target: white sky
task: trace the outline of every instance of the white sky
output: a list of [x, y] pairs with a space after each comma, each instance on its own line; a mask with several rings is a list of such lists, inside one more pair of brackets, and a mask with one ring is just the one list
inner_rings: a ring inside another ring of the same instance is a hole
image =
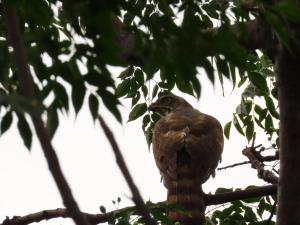
[[[104, 205], [108, 211], [116, 209], [111, 202], [119, 196], [123, 199], [119, 207], [124, 207], [133, 204], [130, 200], [130, 192], [118, 168], [110, 146], [98, 124], [93, 123], [86, 103], [77, 118], [71, 112], [69, 117], [62, 116], [59, 128], [54, 138], [53, 143], [60, 160], [63, 171], [73, 191], [74, 195], [82, 210], [91, 213], [99, 213], [99, 206]], [[0, 194], [0, 223], [8, 216], [21, 216], [43, 210], [63, 207], [60, 196], [49, 171], [40, 146], [36, 138], [34, 138], [31, 153], [26, 150], [14, 124], [12, 128], [0, 138], [0, 179], [1, 183]], [[114, 133], [134, 179], [140, 190], [145, 200], [149, 199], [154, 202], [166, 200], [166, 191], [162, 183], [153, 159], [152, 152], [148, 150], [141, 126], [141, 119], [120, 125], [111, 114], [100, 105], [102, 115]], [[218, 84], [214, 89], [205, 76], [201, 76], [202, 94], [199, 102], [190, 96], [179, 94], [189, 100], [192, 105], [201, 111], [217, 118], [223, 126], [232, 119], [232, 114], [240, 101], [240, 92], [235, 90], [233, 93], [231, 84], [225, 79], [225, 97], [222, 96]], [[205, 192], [213, 191], [219, 187], [245, 187], [251, 184], [260, 185], [264, 183], [258, 179], [255, 171], [248, 165], [216, 172], [216, 178], [208, 181], [204, 186]], [[247, 144], [247, 140], [232, 129], [230, 141], [226, 140], [223, 156], [222, 166], [246, 160], [241, 151]], [[56, 219], [39, 223], [42, 224], [73, 224], [68, 219]], [[124, 101], [124, 107], [120, 108], [125, 122], [130, 111], [130, 102]], [[256, 143], [261, 143], [259, 134]]]

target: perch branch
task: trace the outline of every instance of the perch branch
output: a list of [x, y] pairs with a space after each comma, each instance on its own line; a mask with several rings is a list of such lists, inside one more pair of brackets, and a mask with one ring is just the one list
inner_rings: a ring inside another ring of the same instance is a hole
[[267, 186], [257, 187], [239, 191], [235, 191], [226, 193], [222, 193], [213, 195], [205, 195], [205, 205], [212, 205], [221, 204], [238, 200], [242, 200], [257, 197], [261, 197], [269, 195], [276, 195], [277, 191], [277, 185], [269, 185]]
[[[240, 200], [257, 197], [261, 197], [269, 195], [276, 195], [277, 191], [277, 185], [268, 185], [270, 186], [257, 187], [245, 190], [212, 195], [205, 195], [205, 205], [211, 205], [222, 204], [227, 202], [231, 202], [236, 200]], [[47, 220], [55, 218], [69, 218], [70, 214], [68, 213], [67, 209], [55, 209], [51, 210], [45, 210], [40, 212], [29, 214], [25, 216], [15, 216], [10, 219], [7, 217], [0, 225], [22, 225], [31, 223], [35, 222], [39, 222], [43, 220]], [[110, 219], [117, 214], [120, 214], [129, 210], [135, 210], [137, 207], [126, 207], [121, 209], [115, 210], [107, 213], [101, 214], [97, 214], [83, 213], [92, 225], [93, 224], [105, 223]]]
[[257, 146], [254, 146], [255, 139], [255, 135], [254, 133], [253, 139], [252, 146], [246, 148], [242, 150], [243, 155], [244, 155], [248, 158], [251, 163], [252, 168], [256, 169], [258, 174], [258, 177], [269, 183], [276, 184], [278, 183], [278, 177], [272, 172], [268, 170], [264, 169], [264, 163], [259, 160], [262, 157], [259, 151], [256, 151]]
[[[50, 170], [58, 188], [62, 197], [64, 204], [69, 211], [71, 216], [77, 225], [87, 225], [89, 224], [86, 218], [81, 214], [78, 206], [73, 196], [70, 188], [64, 176], [60, 167], [58, 159], [54, 149], [51, 143], [49, 135], [46, 129], [40, 116], [34, 114], [30, 114], [31, 118], [35, 128], [35, 130], [41, 145]], [[18, 73], [18, 77], [22, 94], [30, 100], [34, 102], [35, 101], [34, 94], [34, 86], [33, 82], [27, 62], [26, 52], [22, 38], [18, 22], [18, 18], [15, 9], [10, 6], [3, 3], [3, 12], [8, 33], [8, 39], [13, 48], [13, 54], [16, 66]]]
[[155, 225], [156, 223], [151, 217], [149, 211], [145, 205], [141, 195], [131, 176], [129, 171], [126, 165], [125, 161], [123, 157], [116, 141], [113, 134], [101, 116], [98, 117], [101, 126], [106, 136], [110, 143], [115, 155], [117, 163], [125, 179], [126, 180], [131, 191], [133, 196], [132, 199], [136, 206], [138, 211], [143, 218], [146, 224], [149, 225]]

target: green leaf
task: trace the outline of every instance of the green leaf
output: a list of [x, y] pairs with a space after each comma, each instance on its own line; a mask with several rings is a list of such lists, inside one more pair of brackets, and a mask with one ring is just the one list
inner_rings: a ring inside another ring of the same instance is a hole
[[271, 93], [274, 98], [278, 100], [279, 96], [278, 91], [278, 87], [274, 87], [271, 91]]
[[156, 96], [158, 92], [158, 87], [159, 89], [158, 85], [155, 85], [152, 90], [152, 98], [153, 100]]
[[258, 105], [255, 105], [254, 110], [258, 115], [261, 115], [263, 113], [263, 109]]
[[133, 74], [134, 71], [134, 67], [132, 66], [127, 67], [124, 71], [122, 71], [118, 77], [119, 78], [123, 80], [129, 77]]
[[199, 100], [201, 93], [201, 85], [199, 80], [195, 77], [196, 78], [192, 79], [192, 83], [194, 91], [198, 100]]
[[50, 106], [47, 112], [47, 128], [50, 136], [52, 139], [57, 129], [59, 122], [56, 106], [55, 108], [53, 104], [52, 106]]
[[166, 2], [167, 1], [158, 1], [158, 6], [159, 10], [165, 14], [167, 16], [171, 16], [171, 17], [175, 16], [175, 15], [172, 9]]
[[143, 117], [142, 124], [142, 128], [145, 133], [145, 128], [146, 128], [150, 121], [150, 116], [151, 115], [147, 114]]
[[32, 142], [32, 133], [29, 125], [27, 121], [24, 116], [24, 115], [17, 113], [18, 120], [17, 124], [18, 130], [22, 138], [24, 143], [28, 150], [30, 150]]
[[247, 206], [244, 206], [242, 207], [245, 212], [244, 217], [245, 221], [250, 222], [256, 222], [257, 220], [256, 216], [252, 209], [253, 208], [251, 208]]
[[139, 68], [135, 70], [134, 74], [134, 78], [137, 82], [139, 85], [143, 85], [144, 83], [144, 75], [141, 69], [139, 69]]
[[67, 93], [65, 87], [63, 87], [60, 83], [56, 82], [54, 82], [52, 83], [54, 91], [56, 98], [56, 102], [58, 102], [59, 106], [64, 108], [67, 110], [68, 110], [69, 106], [69, 101]]
[[97, 92], [101, 97], [104, 104], [107, 108], [115, 117], [121, 124], [122, 120], [122, 117], [119, 110], [118, 111], [117, 105], [119, 105], [120, 104], [118, 100], [115, 95], [108, 91], [104, 89], [98, 89]]
[[236, 85], [236, 70], [235, 66], [231, 63], [229, 63], [229, 67], [231, 78], [233, 85], [233, 89]]
[[81, 108], [83, 104], [84, 99], [86, 91], [86, 87], [85, 87], [83, 82], [82, 81], [78, 81], [74, 83], [72, 87], [72, 91], [71, 96], [75, 111], [76, 114], [78, 114], [78, 113]]
[[141, 97], [140, 92], [137, 92], [135, 96], [133, 97], [132, 98], [131, 107], [132, 107], [139, 101], [140, 97]]
[[264, 129], [264, 127], [261, 122], [260, 120], [255, 117], [255, 121], [257, 125], [263, 129]]
[[261, 197], [254, 197], [252, 198], [251, 198], [240, 200], [246, 203], [256, 203], [260, 201]]
[[193, 95], [193, 88], [191, 83], [190, 82], [186, 82], [182, 79], [178, 77], [177, 77], [176, 81], [176, 85], [179, 90], [183, 92], [188, 94]]
[[279, 119], [279, 113], [276, 111], [274, 103], [271, 97], [268, 96], [266, 97], [265, 98], [266, 105], [271, 115], [277, 119]]
[[267, 204], [263, 198], [262, 197], [258, 205], [257, 211], [258, 215], [262, 218], [262, 216], [267, 207], [268, 204]]
[[227, 123], [226, 124], [224, 127], [224, 134], [227, 139], [229, 139], [230, 134], [231, 124], [232, 122], [231, 121]]
[[144, 16], [145, 18], [150, 16], [154, 10], [155, 8], [155, 6], [151, 4], [148, 4], [146, 7], [146, 8], [144, 12]]
[[97, 118], [98, 114], [99, 102], [96, 96], [92, 94], [90, 94], [88, 101], [90, 112], [94, 120]]
[[246, 137], [248, 141], [248, 142], [252, 139], [254, 132], [254, 123], [252, 119], [250, 122], [246, 124]]
[[116, 87], [115, 94], [118, 97], [122, 97], [126, 95], [130, 90], [130, 85], [131, 81], [130, 79], [126, 79], [124, 80]]
[[106, 209], [102, 204], [99, 208], [101, 213], [106, 213]]
[[215, 194], [218, 194], [231, 192], [234, 190], [231, 188], [221, 188], [223, 187], [219, 188], [215, 191]]
[[256, 72], [249, 72], [248, 75], [249, 79], [253, 84], [256, 87], [264, 93], [268, 93], [268, 88], [266, 80], [267, 79], [260, 74]]
[[162, 223], [160, 224], [165, 224], [165, 225], [169, 224], [170, 225], [174, 223], [168, 218], [166, 214], [165, 214], [160, 210], [152, 210], [151, 213], [156, 221], [160, 221]]
[[155, 113], [151, 114], [151, 121], [155, 123], [159, 121], [161, 117], [159, 114]]
[[136, 16], [128, 12], [124, 15], [124, 24], [128, 25], [132, 25], [131, 24], [135, 17]]
[[1, 135], [5, 133], [8, 130], [12, 123], [13, 119], [12, 112], [10, 111], [8, 111], [4, 116], [1, 121], [1, 126], [0, 131], [1, 129]]
[[267, 111], [269, 110], [265, 109], [262, 109], [259, 105], [255, 105], [254, 110], [258, 115], [259, 117], [259, 121], [261, 122], [264, 118], [265, 120], [266, 114], [267, 116]]
[[203, 59], [200, 63], [200, 65], [202, 65], [206, 72], [206, 74], [211, 82], [212, 82], [213, 85], [215, 80], [214, 73], [214, 69], [211, 63], [208, 59], [204, 58], [206, 59]]
[[148, 89], [146, 85], [143, 85], [141, 89], [142, 89], [143, 94], [144, 98], [147, 98], [148, 94]]
[[135, 106], [131, 111], [129, 115], [129, 120], [126, 122], [129, 122], [135, 120], [141, 116], [147, 111], [147, 107], [146, 103], [142, 103], [135, 105]]
[[239, 123], [239, 122], [236, 116], [234, 114], [233, 123], [234, 125], [237, 130], [241, 135], [245, 136], [245, 135], [240, 124]]
[[230, 78], [230, 75], [228, 66], [227, 61], [222, 59], [218, 57], [216, 57], [216, 63], [218, 71], [224, 75], [226, 76], [224, 77]]
[[292, 22], [300, 22], [300, 13], [299, 6], [295, 0], [286, 0], [284, 1], [280, 1], [276, 2], [275, 6], [274, 7], [278, 12], [284, 14], [287, 19]]
[[202, 7], [208, 15], [209, 16], [215, 19], [219, 19], [219, 15], [216, 10], [212, 5], [208, 3], [209, 4], [206, 4], [202, 5]]
[[270, 114], [269, 113], [266, 117], [265, 122], [265, 130], [268, 132], [273, 131], [274, 127], [273, 122], [273, 120]]
[[247, 113], [250, 114], [250, 113], [252, 109], [253, 102], [250, 100], [244, 100], [243, 103], [244, 101], [245, 108]]

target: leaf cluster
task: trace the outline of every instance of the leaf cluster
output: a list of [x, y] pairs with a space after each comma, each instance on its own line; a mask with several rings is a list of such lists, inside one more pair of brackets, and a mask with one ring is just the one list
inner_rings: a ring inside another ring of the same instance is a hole
[[[221, 209], [216, 209], [212, 211], [207, 219], [206, 224], [216, 224], [214, 225], [222, 224], [251, 225], [255, 225], [259, 224], [264, 225], [275, 224], [273, 217], [276, 213], [274, 210], [274, 201], [268, 196], [260, 198], [258, 197], [245, 200], [235, 201], [228, 204]], [[233, 191], [230, 189], [220, 188], [216, 190], [216, 193], [221, 193]], [[252, 185], [247, 188], [253, 187]]]
[[279, 130], [278, 125], [274, 125], [278, 122], [279, 117], [278, 108], [278, 85], [275, 79], [275, 74], [273, 71], [273, 65], [269, 59], [264, 55], [256, 59], [255, 64], [254, 62], [255, 67], [252, 71], [248, 71], [246, 75], [239, 82], [238, 86], [242, 86], [243, 84], [247, 84], [241, 96], [241, 103], [237, 106], [236, 110], [233, 114], [233, 120], [227, 123], [224, 128], [225, 137], [229, 138], [232, 123], [233, 125], [239, 133], [247, 138], [248, 142], [252, 140], [255, 130], [259, 127], [265, 132], [269, 140], [275, 139], [275, 142], [272, 142], [273, 147], [278, 149], [279, 145], [279, 138], [278, 140]]

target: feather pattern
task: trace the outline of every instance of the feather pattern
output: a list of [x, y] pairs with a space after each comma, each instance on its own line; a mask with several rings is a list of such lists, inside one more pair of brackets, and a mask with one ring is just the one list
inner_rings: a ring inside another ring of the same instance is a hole
[[171, 205], [178, 204], [184, 207], [188, 211], [184, 212], [173, 210], [168, 210], [168, 217], [174, 221], [179, 221], [184, 225], [190, 225], [203, 224], [205, 220], [204, 214], [205, 208], [203, 198], [203, 193], [201, 185], [212, 175], [214, 176], [217, 165], [221, 158], [221, 154], [223, 149], [223, 132], [220, 123], [213, 117], [203, 113], [195, 109], [187, 102], [184, 99], [174, 95], [160, 97], [155, 103], [150, 105], [149, 109], [164, 116], [155, 124], [153, 135], [153, 151], [157, 167], [159, 168], [165, 186], [168, 190], [167, 202]]

